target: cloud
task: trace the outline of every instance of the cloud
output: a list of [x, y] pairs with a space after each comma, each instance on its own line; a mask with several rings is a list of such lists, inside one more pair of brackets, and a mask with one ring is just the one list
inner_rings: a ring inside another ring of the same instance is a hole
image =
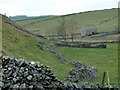
[[0, 13], [7, 13], [9, 15], [19, 15], [23, 14], [31, 16], [34, 15], [61, 15], [71, 13], [76, 13], [78, 12], [92, 10], [101, 9], [114, 8], [118, 6], [118, 4], [117, 6], [119, 0], [0, 0]]
[[18, 14], [20, 9], [21, 9], [22, 5], [21, 5], [18, 3], [6, 3], [8, 4], [4, 4], [0, 5], [0, 13], [4, 14], [5, 13], [9, 13], [14, 15]]

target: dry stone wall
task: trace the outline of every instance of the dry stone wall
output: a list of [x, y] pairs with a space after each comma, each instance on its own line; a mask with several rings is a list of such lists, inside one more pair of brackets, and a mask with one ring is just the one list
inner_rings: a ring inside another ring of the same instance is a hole
[[79, 69], [71, 69], [68, 75], [67, 79], [71, 81], [72, 82], [86, 81], [93, 81], [97, 79], [98, 77], [98, 75], [97, 68], [92, 66], [89, 66], [85, 65], [83, 62], [79, 62], [75, 61], [70, 63]]
[[[6, 56], [2, 56], [4, 57], [1, 57], [2, 63], [2, 74], [3, 72], [2, 78], [4, 78], [0, 81], [0, 85], [2, 89], [3, 90], [86, 90], [86, 88], [90, 90], [103, 90], [103, 88], [109, 88], [104, 86], [103, 86], [100, 84], [94, 84], [86, 82], [82, 83], [78, 83], [78, 85], [74, 83], [70, 82], [71, 83], [64, 83], [58, 79], [56, 78], [55, 74], [52, 73], [52, 69], [48, 66], [43, 65], [38, 62], [33, 61], [29, 62], [24, 60], [25, 59], [17, 59]], [[119, 87], [113, 83], [109, 84], [115, 89], [113, 90], [118, 90]]]
[[4, 81], [3, 79], [4, 87], [2, 88], [6, 89], [9, 88], [13, 89], [12, 88], [16, 89], [17, 88], [26, 88], [43, 89], [49, 89], [53, 88], [55, 89], [60, 88], [58, 87], [62, 85], [62, 82], [56, 78], [56, 76], [52, 73], [52, 69], [50, 67], [46, 66], [43, 65], [38, 63], [39, 62], [32, 62], [34, 61], [30, 62], [24, 61], [24, 59], [17, 59], [4, 56], [3, 59], [3, 65], [2, 65], [5, 70], [4, 69], [3, 75], [4, 73], [3, 77]]
[[[59, 47], [47, 45], [46, 43], [41, 42], [37, 42], [37, 46], [42, 50], [48, 49], [46, 50], [49, 51], [49, 52], [54, 54], [61, 62], [67, 62], [67, 58], [66, 58], [61, 54], [56, 52], [55, 50], [59, 48]], [[46, 45], [46, 48], [44, 48], [44, 45]]]

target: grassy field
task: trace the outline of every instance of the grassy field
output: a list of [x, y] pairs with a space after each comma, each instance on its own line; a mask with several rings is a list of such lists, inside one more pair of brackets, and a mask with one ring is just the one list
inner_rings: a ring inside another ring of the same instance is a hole
[[53, 18], [55, 16], [50, 16], [52, 17], [45, 17], [41, 18], [31, 19], [21, 21], [17, 21], [15, 22], [22, 26], [32, 24], [30, 23], [35, 22], [47, 19]]
[[[5, 23], [3, 23], [2, 28], [2, 33], [3, 35], [2, 40], [3, 54], [5, 55], [12, 56], [16, 58], [23, 58], [29, 61], [38, 61], [43, 64], [52, 67], [53, 71], [59, 79], [63, 81], [67, 76], [68, 73], [71, 68], [75, 68], [72, 65], [65, 63], [60, 62], [55, 55], [49, 52], [45, 49], [44, 51], [40, 50], [38, 46], [37, 48], [36, 42], [39, 41], [44, 42], [49, 45], [53, 45], [53, 43], [47, 40], [42, 39], [38, 39], [21, 31], [10, 25]], [[82, 61], [91, 66], [96, 66], [100, 75], [97, 81], [94, 82], [101, 82], [102, 78], [102, 75], [104, 71], [108, 71], [110, 75], [110, 81], [112, 82], [119, 83], [117, 82], [118, 78], [118, 71], [117, 73], [118, 67], [117, 69], [118, 61], [118, 46], [115, 42], [114, 44], [106, 44], [108, 45], [107, 49], [97, 49], [79, 48], [72, 48], [66, 47], [58, 49], [57, 52], [61, 53], [70, 61]], [[33, 30], [30, 28], [36, 28], [37, 25], [39, 28], [37, 27], [37, 29], [40, 29], [44, 32], [45, 32], [43, 28], [42, 30], [42, 25], [47, 28], [53, 27], [51, 25], [51, 24], [55, 24], [58, 21], [56, 20], [52, 20], [48, 21], [42, 22], [45, 25], [37, 23], [29, 28], [27, 29]], [[116, 9], [111, 9], [113, 10], [107, 10], [110, 12], [108, 13], [109, 15], [111, 11], [111, 16], [109, 17], [112, 17], [116, 14], [112, 13], [115, 10], [116, 13]], [[14, 24], [15, 23], [11, 21], [6, 17], [4, 17], [3, 19]], [[83, 13], [81, 14], [75, 14], [78, 15], [86, 14], [88, 13]], [[69, 17], [71, 17], [71, 16], [66, 16], [66, 20]], [[91, 14], [93, 13], [89, 12], [89, 16]], [[106, 18], [102, 18], [104, 19], [108, 18], [106, 14]], [[73, 18], [75, 18], [74, 15], [72, 17]], [[99, 12], [101, 11], [97, 11], [95, 12]], [[99, 17], [101, 17], [100, 14]], [[41, 26], [41, 28], [39, 27]], [[44, 47], [46, 47], [45, 45]], [[87, 19], [87, 16], [86, 17]], [[53, 22], [54, 21], [56, 22]]]
[[2, 51], [2, 15], [0, 15], [0, 51]]
[[[42, 51], [39, 47], [38, 48], [36, 42], [39, 41], [44, 42], [50, 45], [53, 45], [50, 41], [42, 39], [38, 39], [34, 37], [16, 29], [10, 25], [9, 25], [5, 23], [3, 23], [2, 33], [3, 35], [2, 41], [3, 50], [2, 50], [4, 55], [16, 57], [14, 58], [21, 58], [25, 59], [29, 61], [38, 61], [43, 64], [46, 65], [50, 66], [53, 70], [53, 71], [60, 80], [64, 80], [67, 75], [68, 71], [72, 68], [74, 67], [69, 64], [63, 63], [59, 61], [55, 55], [51, 53], [46, 50]], [[4, 18], [4, 19], [10, 22], [11, 22], [10, 20], [5, 17]]]
[[[66, 22], [68, 21], [72, 21], [70, 22], [75, 21], [77, 23], [76, 26], [76, 33], [79, 33], [80, 32], [80, 28], [84, 25], [86, 25], [91, 24], [96, 26], [98, 30], [98, 32], [108, 31], [112, 31], [117, 30], [118, 24], [117, 25], [118, 21], [118, 10], [117, 8], [115, 9], [101, 10], [91, 11], [87, 12], [79, 13], [72, 15], [65, 16], [65, 20]], [[49, 32], [49, 35], [51, 31], [52, 34], [56, 34], [58, 28], [57, 28], [59, 24], [59, 20], [62, 18], [58, 18], [56, 19], [49, 20], [47, 21], [39, 22], [32, 24], [28, 25], [26, 24], [30, 24], [29, 23], [41, 20], [42, 19], [28, 20], [17, 22], [16, 23], [22, 26], [24, 26], [23, 28], [24, 28], [32, 32], [36, 31], [37, 29], [38, 31], [34, 33], [36, 33], [45, 35], [48, 34], [47, 32]], [[69, 30], [67, 30], [67, 33], [69, 33]], [[28, 26], [26, 26], [23, 25], [27, 25]]]
[[120, 37], [120, 34], [116, 34], [107, 36], [108, 37], [118, 37], [116, 38]]
[[57, 52], [62, 53], [70, 62], [73, 61], [81, 61], [85, 63], [90, 66], [94, 66], [97, 67], [98, 73], [99, 73], [99, 77], [97, 81], [94, 82], [101, 82], [101, 81], [103, 77], [103, 73], [104, 71], [108, 71], [109, 72], [110, 82], [113, 82], [118, 83], [118, 44], [116, 43], [112, 43], [114, 44], [107, 44], [107, 48], [105, 49], [101, 49], [95, 48], [97, 49], [93, 48], [95, 49], [89, 48], [91, 49], [87, 48], [78, 48], [64, 47], [60, 48], [62, 49], [57, 50]]

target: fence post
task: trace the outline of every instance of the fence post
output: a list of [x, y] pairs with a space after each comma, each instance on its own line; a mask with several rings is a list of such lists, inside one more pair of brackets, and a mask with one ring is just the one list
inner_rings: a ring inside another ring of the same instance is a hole
[[107, 87], [110, 88], [111, 88], [110, 83], [109, 75], [108, 72], [104, 72], [103, 74], [102, 85], [105, 86], [105, 79], [107, 79], [106, 83], [107, 81]]
[[103, 73], [102, 85], [104, 86], [105, 84], [105, 78], [106, 72]]

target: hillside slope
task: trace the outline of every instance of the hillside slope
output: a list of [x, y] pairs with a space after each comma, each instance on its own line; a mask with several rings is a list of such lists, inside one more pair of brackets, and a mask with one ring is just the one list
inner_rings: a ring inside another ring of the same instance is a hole
[[[63, 17], [64, 17], [66, 22], [69, 21], [71, 22], [74, 21], [76, 22], [76, 27], [77, 27], [75, 32], [78, 33], [80, 33], [80, 29], [83, 25], [87, 25], [90, 24], [94, 25], [98, 28], [98, 32], [106, 32], [118, 30], [117, 28], [118, 26], [117, 22], [118, 18], [118, 9], [116, 8], [112, 8], [114, 9], [110, 9], [100, 10], [92, 11], [77, 13], [68, 15], [60, 16], [56, 18], [51, 19], [43, 21], [40, 21], [40, 19], [36, 19], [33, 21], [34, 20], [29, 20], [29, 22], [27, 22], [28, 20], [18, 22], [16, 23], [22, 26], [26, 29], [32, 32], [37, 33], [44, 35], [46, 35], [47, 32], [51, 32], [55, 34], [57, 33], [59, 22], [62, 18]], [[67, 30], [67, 33], [69, 33], [69, 30]]]
[[[46, 50], [41, 50], [39, 49], [41, 48], [37, 47], [36, 42], [38, 41], [46, 43], [48, 45], [53, 45], [51, 42], [45, 39], [39, 39], [32, 36], [17, 29], [9, 24], [4, 22], [5, 21], [9, 22], [16, 25], [16, 24], [7, 18], [8, 17], [3, 16], [3, 40], [2, 38], [3, 44], [3, 54], [6, 55], [13, 56], [17, 58], [23, 58], [29, 60], [39, 61], [39, 62], [49, 66], [52, 67], [53, 71], [57, 76], [57, 77], [63, 81], [67, 75], [69, 70], [74, 67], [69, 64], [60, 62], [56, 57], [55, 55], [51, 53]], [[105, 49], [97, 49], [80, 48], [76, 48], [64, 47], [57, 50], [58, 53], [62, 53], [69, 61], [82, 61], [86, 63], [87, 65], [96, 66], [100, 75], [97, 81], [94, 82], [101, 82], [103, 74], [103, 72], [107, 70], [109, 72], [110, 76], [110, 81], [113, 82], [118, 83], [118, 62], [118, 44], [116, 43], [114, 44], [107, 44], [107, 48]], [[46, 47], [45, 45], [44, 48]]]
[[40, 16], [30, 16], [22, 15], [19, 15], [15, 16], [10, 16], [9, 18], [14, 21], [17, 22], [15, 21], [19, 21], [31, 19], [31, 20], [34, 19], [47, 17], [52, 17], [53, 15]]
[[0, 13], [0, 51], [2, 51], [2, 15]]
[[[3, 34], [2, 41], [2, 48], [3, 46], [2, 52], [4, 55], [11, 56], [18, 58], [22, 58], [28, 60], [30, 60], [39, 61], [39, 62], [49, 66], [52, 67], [53, 71], [57, 76], [59, 79], [64, 80], [64, 79], [67, 75], [68, 71], [72, 68], [72, 66], [68, 64], [60, 62], [55, 55], [49, 52], [47, 51], [49, 50], [44, 50], [44, 51], [39, 48], [39, 46], [38, 48], [36, 42], [38, 42], [38, 41], [46, 43], [48, 45], [54, 45], [51, 42], [45, 39], [36, 38], [22, 31], [21, 31], [14, 27], [14, 25], [12, 26], [9, 24], [5, 22], [8, 22], [14, 24], [16, 23], [13, 22], [5, 16], [2, 16], [3, 21], [2, 24], [2, 36]], [[46, 47], [45, 45], [44, 47]]]

